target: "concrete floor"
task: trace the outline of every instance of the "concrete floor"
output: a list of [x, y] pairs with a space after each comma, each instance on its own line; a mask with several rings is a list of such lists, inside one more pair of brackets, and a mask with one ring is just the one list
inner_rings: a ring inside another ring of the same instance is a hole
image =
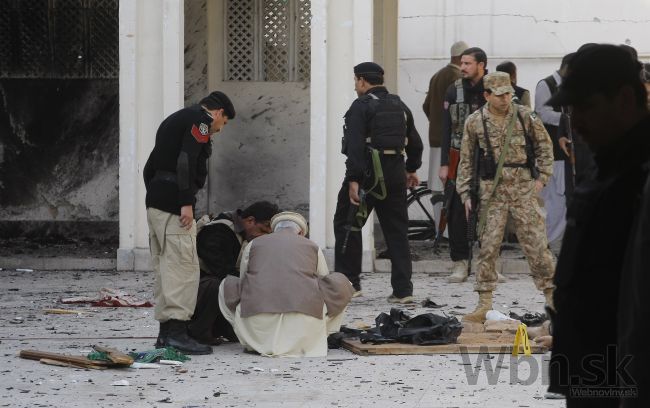
[[[545, 399], [547, 381], [542, 374], [542, 359], [549, 357], [538, 355], [530, 359], [511, 360], [510, 356], [493, 355], [479, 361], [478, 355], [438, 355], [361, 357], [344, 350], [330, 350], [328, 358], [276, 359], [244, 354], [238, 344], [227, 344], [215, 347], [213, 355], [194, 357], [184, 364], [185, 373], [168, 366], [156, 370], [112, 369], [101, 371], [49, 366], [16, 357], [20, 349], [35, 349], [60, 353], [79, 354], [96, 344], [108, 345], [125, 351], [151, 349], [158, 329], [151, 308], [94, 308], [56, 303], [59, 298], [80, 295], [92, 295], [102, 287], [123, 289], [144, 299], [151, 299], [152, 279], [151, 273], [103, 271], [62, 272], [1, 270], [0, 275], [0, 302], [3, 312], [0, 318], [0, 349], [4, 358], [0, 373], [0, 406], [31, 407], [154, 407], [241, 407], [245, 406], [270, 407], [557, 407], [565, 405], [564, 401]], [[470, 281], [457, 285], [446, 284], [442, 276], [419, 273], [414, 275], [415, 294], [419, 302], [428, 296], [437, 303], [448, 305], [441, 309], [407, 308], [414, 314], [428, 311], [461, 315], [474, 307], [475, 298]], [[388, 273], [364, 274], [363, 288], [364, 297], [354, 299], [348, 309], [345, 324], [354, 327], [363, 324], [373, 324], [375, 316], [391, 309], [385, 298], [390, 294]], [[515, 274], [496, 291], [495, 308], [505, 312], [543, 311], [543, 298], [527, 275]], [[74, 308], [96, 312], [91, 315], [44, 315], [42, 308]], [[116, 380], [128, 380], [129, 386], [111, 386]], [[486, 375], [486, 363], [488, 371], [497, 370], [493, 376]], [[12, 323], [19, 316], [23, 323]]]

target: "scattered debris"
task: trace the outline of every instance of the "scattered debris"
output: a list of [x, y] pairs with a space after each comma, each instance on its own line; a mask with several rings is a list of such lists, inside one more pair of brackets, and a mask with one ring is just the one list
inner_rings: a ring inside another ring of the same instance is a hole
[[101, 346], [93, 346], [94, 351], [85, 356], [76, 356], [32, 350], [21, 350], [19, 354], [21, 358], [37, 360], [44, 364], [79, 368], [102, 369], [110, 367], [127, 367], [132, 365], [135, 360], [131, 357], [114, 349]]
[[[142, 352], [132, 352], [128, 354], [137, 362], [149, 363], [158, 361], [160, 364], [175, 365], [179, 362], [181, 363], [190, 360], [190, 358], [173, 348], [161, 348]], [[167, 363], [167, 361], [172, 361], [175, 363], [171, 364]]]
[[17, 267], [16, 272], [31, 272], [35, 271], [33, 269], [25, 268], [18, 268]]
[[496, 310], [491, 310], [486, 313], [486, 320], [499, 321], [515, 321], [515, 319], [511, 318], [500, 312]]
[[161, 365], [160, 364], [152, 363], [143, 363], [135, 362], [131, 364], [130, 368], [139, 369], [157, 369], [161, 367]]
[[108, 365], [108, 363], [104, 361], [96, 361], [80, 356], [74, 356], [40, 351], [36, 350], [21, 350], [19, 356], [26, 359], [37, 360], [45, 364], [53, 364], [53, 360], [55, 362], [62, 363], [79, 368], [105, 369]]
[[447, 304], [438, 304], [433, 301], [429, 298], [427, 298], [421, 303], [422, 307], [433, 308], [441, 308], [447, 306]]
[[21, 317], [14, 317], [10, 322], [10, 323], [15, 324], [20, 324], [24, 323], [24, 319]]
[[513, 312], [510, 312], [510, 317], [520, 321], [530, 327], [541, 326], [545, 321], [549, 320], [548, 316], [544, 313], [525, 313], [524, 315], [520, 316]]
[[183, 365], [183, 363], [179, 361], [169, 360], [164, 360], [162, 359], [157, 362], [162, 365], [179, 366]]
[[86, 297], [84, 296], [65, 298], [60, 299], [60, 303], [69, 304], [84, 304], [89, 303], [93, 306], [98, 307], [153, 307], [153, 304], [149, 301], [145, 301], [138, 299], [134, 296], [127, 293], [128, 292], [107, 288], [102, 288], [99, 292], [99, 297]]
[[[93, 347], [97, 353], [101, 353], [109, 360], [113, 363], [117, 365], [125, 365], [129, 366], [134, 363], [134, 359], [132, 356], [122, 353], [115, 349], [102, 346], [98, 345], [94, 345]], [[91, 359], [90, 355], [88, 358]]]
[[91, 311], [86, 311], [67, 309], [43, 309], [44, 314], [75, 314], [79, 315], [84, 314], [91, 314], [95, 313]]
[[130, 385], [129, 381], [125, 380], [119, 380], [111, 383], [112, 386], [130, 386]]

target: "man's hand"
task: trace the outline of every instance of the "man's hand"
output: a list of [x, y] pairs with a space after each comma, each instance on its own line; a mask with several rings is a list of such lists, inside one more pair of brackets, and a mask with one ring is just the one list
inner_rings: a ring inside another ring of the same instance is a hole
[[407, 188], [414, 188], [418, 186], [419, 186], [420, 182], [419, 178], [415, 172], [406, 172], [406, 180]]
[[448, 177], [449, 166], [441, 166], [439, 170], [439, 178], [441, 181], [443, 185], [445, 185]]
[[193, 216], [193, 210], [192, 205], [181, 206], [180, 225], [181, 227], [187, 230], [188, 230], [192, 227], [194, 219]]
[[349, 184], [349, 191], [348, 189], [350, 202], [355, 205], [359, 205], [360, 204], [359, 191], [359, 186], [358, 182], [352, 181], [350, 181]]
[[571, 142], [568, 138], [563, 136], [558, 139], [558, 143], [561, 148], [567, 156], [568, 157], [572, 156], [571, 155], [569, 150]]
[[537, 180], [535, 180], [535, 189], [537, 194], [539, 194], [543, 188], [544, 186], [544, 185], [541, 181]]
[[471, 200], [469, 199], [465, 201], [464, 206], [465, 204], [465, 209], [466, 219], [469, 220], [470, 213], [472, 209], [472, 207]]

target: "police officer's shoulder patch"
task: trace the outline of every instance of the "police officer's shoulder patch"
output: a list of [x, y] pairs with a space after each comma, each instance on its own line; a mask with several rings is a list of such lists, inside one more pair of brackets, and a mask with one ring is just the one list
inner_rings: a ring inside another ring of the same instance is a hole
[[199, 130], [202, 135], [206, 135], [209, 133], [209, 129], [208, 125], [204, 123], [200, 123], [199, 128]]
[[209, 136], [209, 127], [204, 123], [200, 123], [198, 127], [196, 124], [192, 124], [191, 133], [192, 135], [197, 142], [203, 144], [208, 142], [210, 137]]

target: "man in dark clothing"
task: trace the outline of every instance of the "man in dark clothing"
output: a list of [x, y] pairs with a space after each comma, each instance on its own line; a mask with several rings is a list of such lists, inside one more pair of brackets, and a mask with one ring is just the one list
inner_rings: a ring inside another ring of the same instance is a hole
[[469, 244], [467, 238], [467, 222], [464, 205], [455, 189], [456, 173], [460, 157], [460, 149], [465, 121], [468, 116], [485, 104], [483, 81], [483, 77], [487, 72], [487, 56], [482, 49], [475, 47], [466, 49], [461, 55], [461, 72], [462, 78], [455, 81], [447, 90], [444, 102], [443, 129], [443, 134], [441, 154], [441, 165], [439, 176], [447, 192], [453, 193], [447, 215], [450, 251], [451, 258], [454, 263], [448, 281], [452, 283], [464, 282], [468, 275]]
[[[460, 65], [462, 52], [470, 47], [463, 41], [458, 41], [453, 44], [450, 50], [451, 58], [449, 63], [434, 74], [430, 79], [428, 92], [423, 105], [423, 110], [429, 122], [429, 147], [430, 145], [429, 157], [428, 189], [442, 191], [444, 186], [439, 184], [438, 172], [440, 167], [440, 148], [442, 141], [443, 102], [448, 86], [461, 77]], [[439, 213], [434, 215], [438, 217]]]
[[218, 304], [218, 297], [219, 285], [224, 278], [229, 275], [239, 276], [239, 262], [242, 249], [252, 240], [257, 237], [271, 232], [270, 226], [271, 218], [280, 211], [276, 205], [262, 200], [253, 204], [242, 210], [222, 213], [199, 228], [197, 239], [197, 250], [200, 266], [200, 279], [196, 306], [191, 321], [188, 326], [190, 335], [199, 342], [205, 344], [219, 344], [219, 337], [225, 337], [232, 341], [236, 341], [232, 327], [223, 317]]
[[648, 182], [650, 151], [650, 115], [646, 106], [646, 92], [639, 78], [640, 64], [631, 58], [628, 52], [615, 45], [593, 45], [578, 51], [568, 66], [568, 73], [557, 94], [549, 100], [548, 104], [569, 106], [572, 112], [573, 126], [595, 154], [597, 172], [594, 178], [578, 185], [567, 214], [567, 226], [555, 276], [554, 311], [552, 315], [553, 347], [550, 369], [550, 391], [567, 395], [567, 407], [646, 407], [650, 405], [647, 366], [649, 362], [645, 342], [640, 339], [647, 334], [638, 331], [649, 319], [646, 302], [647, 296], [647, 270], [638, 270], [632, 264], [648, 254], [648, 247], [636, 237], [635, 223], [647, 218], [647, 213], [642, 213], [643, 189]]
[[156, 347], [173, 347], [187, 354], [207, 354], [213, 352], [210, 347], [198, 343], [188, 336], [186, 324], [191, 317], [195, 307], [199, 278], [199, 267], [196, 249], [196, 224], [194, 217], [195, 194], [204, 186], [207, 175], [207, 160], [211, 154], [210, 135], [220, 131], [230, 119], [235, 117], [234, 107], [226, 94], [216, 91], [201, 100], [200, 104], [179, 110], [168, 117], [162, 122], [157, 132], [155, 146], [146, 163], [143, 172], [146, 194], [147, 217], [149, 228], [150, 248], [155, 279], [154, 293], [155, 305], [154, 315], [160, 326]]
[[514, 102], [527, 107], [532, 108], [531, 103], [530, 95], [530, 91], [517, 85], [517, 67], [513, 62], [509, 61], [505, 61], [496, 66], [496, 71], [508, 73], [510, 76], [511, 84], [514, 90], [513, 101]]
[[[345, 179], [338, 196], [337, 206], [333, 222], [335, 235], [335, 270], [346, 275], [354, 287], [356, 297], [361, 294], [360, 278], [362, 257], [361, 231], [348, 231], [348, 220], [351, 206], [360, 204], [360, 190], [368, 192], [365, 202], [368, 215], [375, 207], [386, 242], [391, 263], [391, 283], [393, 291], [387, 301], [395, 303], [412, 303], [413, 286], [411, 280], [412, 269], [408, 234], [408, 218], [406, 202], [406, 188], [416, 186], [420, 183], [415, 171], [421, 166], [423, 146], [422, 141], [415, 127], [411, 110], [395, 95], [389, 94], [384, 86], [383, 69], [375, 63], [365, 62], [354, 67], [355, 89], [359, 97], [346, 112], [342, 152], [347, 156]], [[378, 166], [383, 172], [384, 180], [374, 180], [379, 177]], [[343, 252], [344, 241], [348, 246]], [[404, 152], [407, 158], [405, 163]]]

